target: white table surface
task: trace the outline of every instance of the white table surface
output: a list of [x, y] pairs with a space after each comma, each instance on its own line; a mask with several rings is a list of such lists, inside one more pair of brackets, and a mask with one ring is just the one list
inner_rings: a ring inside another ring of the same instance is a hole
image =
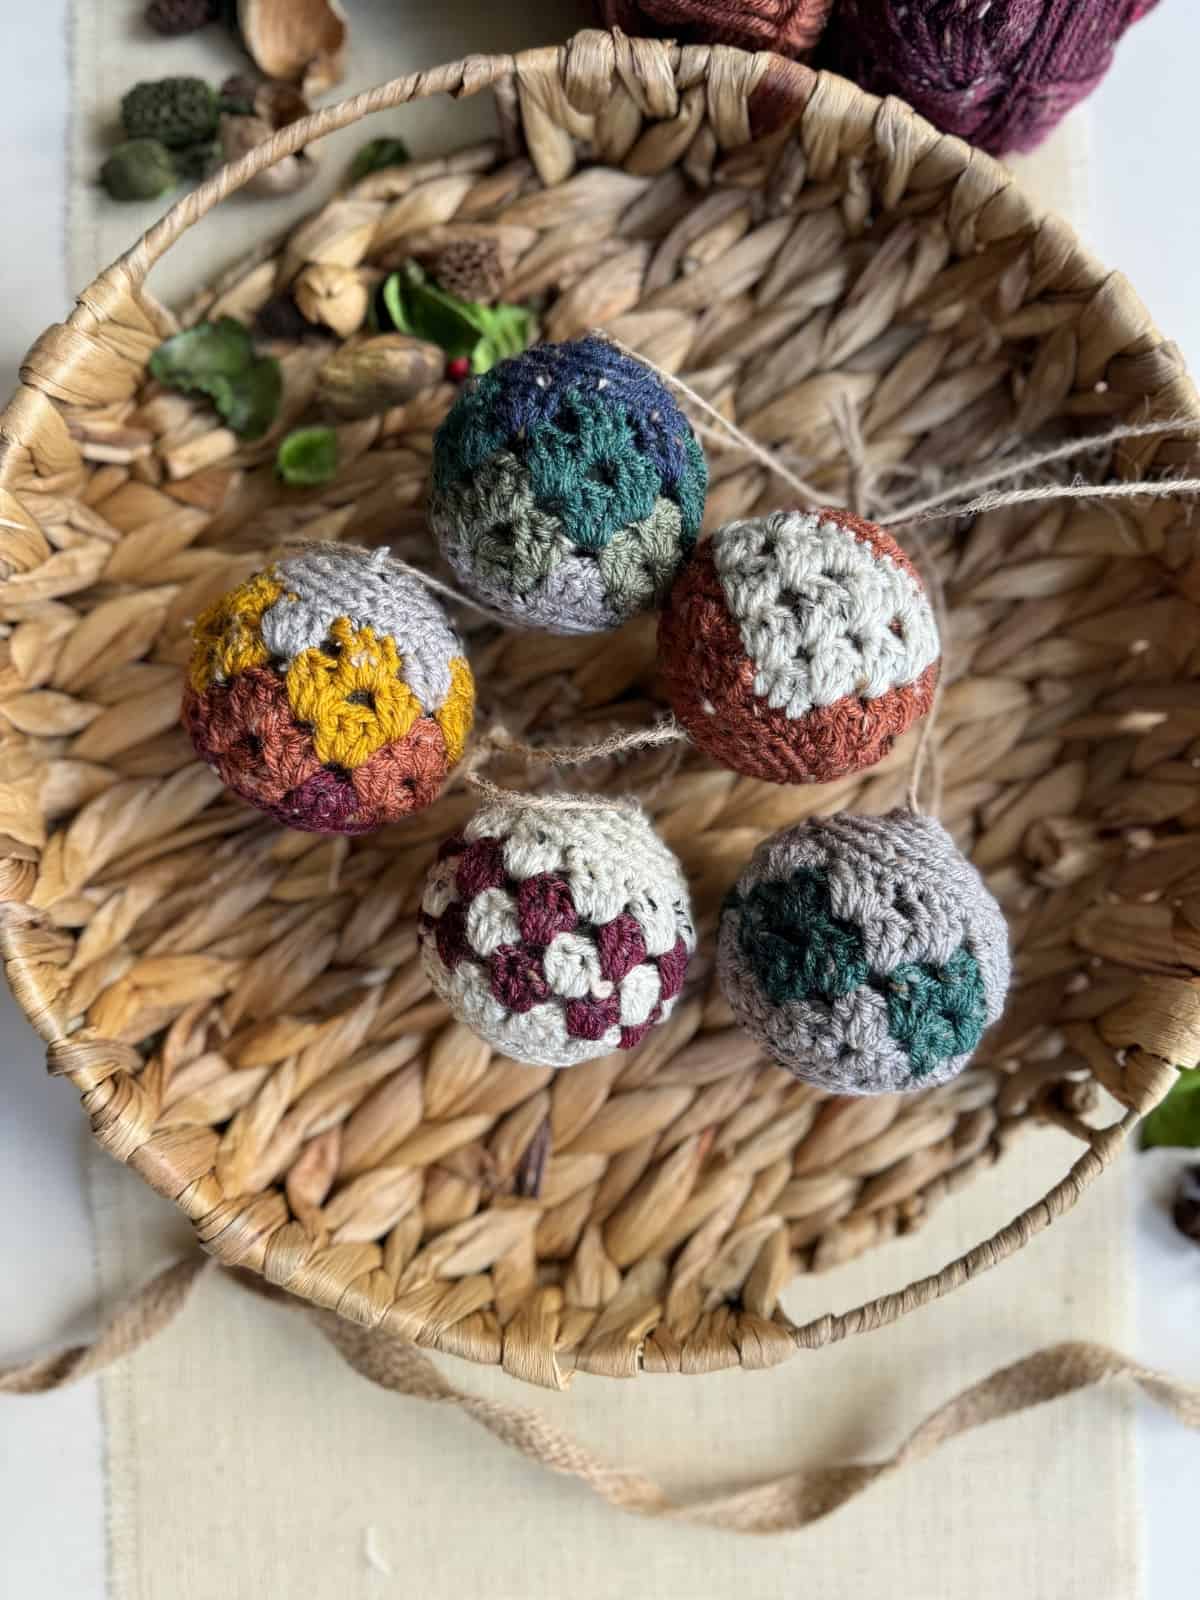
[[[1200, 372], [1200, 300], [1193, 287], [1200, 248], [1200, 196], [1192, 189], [1195, 63], [1200, 51], [1200, 9], [1186, 0], [1165, 0], [1124, 42], [1115, 69], [1094, 100], [1091, 244], [1103, 260], [1120, 263], [1162, 326]], [[85, 1132], [74, 1092], [43, 1075], [41, 1047], [5, 990], [0, 1005], [0, 1359], [14, 1359], [88, 1330], [93, 1276], [91, 1230], [84, 1186]], [[4, 1], [0, 33], [0, 216], [5, 220], [0, 257], [0, 389], [7, 394], [23, 351], [42, 328], [63, 316], [70, 305], [63, 250], [69, 106], [67, 0]], [[95, 1381], [47, 1397], [0, 1400], [0, 1594], [15, 1600], [102, 1600], [105, 1590], [103, 1436]], [[1131, 1157], [1138, 1324], [1134, 1356], [1200, 1382], [1200, 1251], [1175, 1235], [1164, 1207], [1183, 1157], [1178, 1151]], [[1200, 1439], [1143, 1405], [1138, 1430], [1148, 1600], [1172, 1600], [1195, 1587], [1197, 1485], [1200, 1481]], [[1065, 1536], [1046, 1507], [1046, 1538]], [[445, 1600], [424, 1576], [419, 1587], [433, 1600]], [[440, 0], [444, 8], [472, 10], [458, 0]]]

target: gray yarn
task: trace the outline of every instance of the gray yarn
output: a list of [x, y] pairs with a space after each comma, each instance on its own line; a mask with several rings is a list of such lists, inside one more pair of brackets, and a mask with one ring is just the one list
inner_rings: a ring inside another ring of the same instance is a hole
[[[761, 844], [737, 882], [735, 895], [744, 897], [758, 884], [788, 880], [805, 867], [827, 879], [832, 915], [859, 928], [872, 972], [884, 975], [909, 962], [941, 966], [964, 946], [978, 963], [983, 983], [988, 1027], [1002, 1015], [1010, 978], [1008, 931], [1003, 915], [975, 868], [963, 857], [944, 828], [932, 818], [898, 810], [882, 817], [844, 814], [808, 822], [780, 832]], [[907, 1051], [891, 1035], [885, 999], [876, 989], [864, 986], [828, 1004], [817, 998], [774, 1004], [763, 994], [740, 949], [741, 914], [733, 898], [722, 915], [718, 939], [718, 973], [723, 990], [740, 1023], [788, 1070], [835, 1093], [860, 1094], [922, 1089], [952, 1078], [968, 1064], [970, 1053], [947, 1058], [916, 1080]]]
[[441, 550], [463, 588], [481, 604], [511, 620], [516, 625], [561, 634], [579, 634], [610, 629], [619, 625], [621, 620], [606, 601], [601, 573], [594, 557], [571, 551], [559, 560], [542, 585], [518, 600], [507, 586], [498, 580], [484, 580], [472, 563], [469, 552], [457, 541], [442, 539]]
[[650, 515], [617, 532], [603, 549], [591, 553], [570, 540], [559, 518], [537, 504], [528, 471], [512, 452], [501, 450], [478, 468], [470, 480], [431, 494], [428, 520], [445, 556], [463, 587], [482, 603], [524, 625], [556, 633], [569, 634], [608, 630], [661, 602], [680, 562], [682, 519], [678, 504], [660, 495]]
[[854, 693], [870, 700], [914, 681], [939, 657], [940, 645], [932, 607], [919, 582], [837, 520], [816, 512], [789, 511], [728, 523], [712, 539], [713, 560], [746, 653], [755, 668], [754, 693], [794, 720]]
[[276, 564], [274, 572], [288, 592], [263, 614], [261, 636], [273, 656], [289, 661], [305, 649], [318, 648], [328, 639], [331, 625], [338, 617], [347, 616], [355, 628], [371, 627], [377, 635], [392, 635], [401, 646], [404, 679], [428, 714], [440, 708], [451, 688], [449, 660], [466, 652], [437, 600], [392, 560], [386, 547], [372, 550], [332, 543], [312, 545]]

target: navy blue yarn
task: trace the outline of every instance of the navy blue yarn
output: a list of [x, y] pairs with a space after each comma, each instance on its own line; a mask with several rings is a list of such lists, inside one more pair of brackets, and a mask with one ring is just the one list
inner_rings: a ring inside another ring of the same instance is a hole
[[690, 425], [667, 389], [649, 369], [600, 338], [590, 336], [566, 343], [537, 345], [495, 367], [460, 396], [439, 432], [434, 481], [443, 489], [475, 472], [500, 447], [519, 453], [522, 436], [554, 421], [574, 385], [595, 393], [600, 379], [604, 379], [603, 400], [625, 415], [639, 452], [657, 469], [663, 492], [674, 499], [695, 475], [695, 450], [689, 451]]

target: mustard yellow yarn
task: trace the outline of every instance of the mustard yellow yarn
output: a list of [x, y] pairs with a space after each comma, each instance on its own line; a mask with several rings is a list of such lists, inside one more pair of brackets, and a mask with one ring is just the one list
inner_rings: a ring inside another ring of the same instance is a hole
[[435, 717], [445, 740], [448, 765], [454, 765], [461, 758], [473, 723], [475, 694], [473, 676], [466, 658], [457, 656], [450, 659], [451, 689], [442, 707], [436, 712]]
[[285, 592], [271, 569], [267, 569], [231, 591], [200, 614], [193, 627], [194, 646], [189, 671], [190, 687], [200, 695], [216, 681], [226, 680], [241, 672], [266, 665], [271, 657], [258, 631], [263, 615]]
[[370, 626], [355, 630], [347, 617], [338, 617], [330, 627], [330, 637], [341, 650], [334, 656], [321, 647], [304, 650], [293, 660], [287, 674], [287, 695], [296, 720], [312, 724], [314, 749], [320, 762], [354, 770], [383, 746], [405, 737], [422, 712], [417, 698], [399, 676], [403, 665], [394, 639], [388, 635], [379, 640]]

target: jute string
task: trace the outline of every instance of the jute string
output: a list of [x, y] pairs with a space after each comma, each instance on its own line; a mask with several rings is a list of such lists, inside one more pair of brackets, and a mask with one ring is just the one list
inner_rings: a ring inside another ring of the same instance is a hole
[[529, 793], [500, 786], [482, 775], [481, 768], [497, 753], [515, 754], [529, 762], [562, 769], [636, 750], [670, 745], [687, 740], [684, 731], [670, 719], [649, 728], [614, 734], [592, 744], [568, 747], [537, 747], [518, 741], [502, 727], [493, 728], [479, 742], [466, 765], [465, 780], [470, 788], [488, 800], [512, 806], [575, 810], [610, 809], [615, 806], [634, 810], [638, 802], [629, 797], [620, 797]]
[[[894, 508], [875, 503], [876, 472], [871, 468], [856, 408], [845, 399], [832, 406], [832, 418], [841, 438], [847, 462], [850, 509], [886, 528], [906, 528], [906, 539], [916, 548], [945, 652], [947, 608], [939, 569], [920, 530], [923, 523], [958, 519], [1021, 504], [1069, 499], [1096, 499], [1200, 495], [1200, 479], [1171, 478], [1104, 484], [1053, 482], [999, 491], [992, 486], [1041, 473], [1056, 465], [1134, 439], [1197, 431], [1197, 424], [1186, 419], [1121, 426], [1101, 433], [1081, 436], [1045, 450], [1012, 458], [993, 470], [956, 483], [923, 500]], [[671, 721], [648, 730], [619, 734], [594, 744], [549, 751], [516, 742], [501, 728], [481, 738], [464, 770], [465, 782], [483, 798], [512, 805], [584, 810], [636, 803], [628, 799], [532, 794], [501, 787], [483, 776], [481, 769], [499, 749], [563, 769], [641, 748], [687, 740], [684, 731]], [[591, 333], [649, 369], [718, 426], [692, 421], [698, 435], [746, 454], [795, 491], [808, 505], [820, 504], [821, 492], [791, 470], [782, 459], [749, 436], [685, 381], [628, 346], [601, 327]], [[914, 812], [920, 809], [920, 785], [927, 766], [932, 775], [927, 810], [936, 817], [940, 809], [942, 782], [934, 737], [942, 693], [943, 671], [929, 712], [922, 723], [906, 788], [906, 805]], [[416, 567], [399, 561], [401, 569], [440, 596], [506, 626], [509, 620]]]
[[[677, 1500], [649, 1476], [604, 1462], [534, 1410], [474, 1395], [453, 1385], [427, 1356], [401, 1339], [364, 1328], [235, 1272], [229, 1274], [245, 1287], [307, 1317], [360, 1376], [393, 1393], [447, 1405], [465, 1413], [503, 1444], [552, 1471], [575, 1479], [614, 1508], [648, 1518], [667, 1519], [747, 1534], [792, 1532], [820, 1519], [866, 1491], [874, 1482], [932, 1454], [943, 1444], [976, 1428], [1083, 1389], [1118, 1380], [1129, 1382], [1191, 1429], [1200, 1429], [1200, 1388], [1175, 1380], [1098, 1343], [1074, 1341], [1051, 1345], [997, 1371], [964, 1390], [926, 1417], [891, 1455], [876, 1461], [804, 1468], [694, 1499]], [[134, 1352], [169, 1327], [184, 1308], [199, 1278], [217, 1264], [197, 1252], [164, 1269], [124, 1300], [93, 1342], [0, 1370], [0, 1394], [41, 1394], [93, 1375]]]

